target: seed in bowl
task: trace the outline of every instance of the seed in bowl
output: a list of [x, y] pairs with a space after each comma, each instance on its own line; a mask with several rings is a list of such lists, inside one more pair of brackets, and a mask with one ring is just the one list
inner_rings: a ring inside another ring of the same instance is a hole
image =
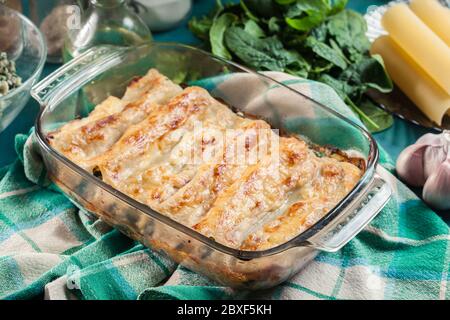
[[5, 95], [11, 90], [20, 86], [22, 82], [21, 78], [16, 74], [16, 69], [14, 61], [8, 60], [6, 52], [0, 52], [0, 97]]

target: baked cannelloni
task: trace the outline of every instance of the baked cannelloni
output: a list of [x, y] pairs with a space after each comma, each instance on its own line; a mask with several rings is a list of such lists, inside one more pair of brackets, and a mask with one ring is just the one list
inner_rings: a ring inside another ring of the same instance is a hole
[[249, 118], [234, 112], [225, 105], [212, 97], [205, 89], [198, 87], [189, 87], [184, 90], [153, 69], [142, 78], [132, 82], [121, 99], [110, 97], [100, 104], [85, 118], [68, 123], [48, 136], [52, 147], [81, 167], [91, 172], [116, 189], [159, 212], [227, 246], [244, 250], [264, 250], [286, 242], [313, 225], [338, 204], [356, 185], [362, 174], [362, 169], [352, 163], [349, 159], [316, 152], [315, 147], [295, 136], [281, 136], [270, 128], [269, 124], [262, 120]]

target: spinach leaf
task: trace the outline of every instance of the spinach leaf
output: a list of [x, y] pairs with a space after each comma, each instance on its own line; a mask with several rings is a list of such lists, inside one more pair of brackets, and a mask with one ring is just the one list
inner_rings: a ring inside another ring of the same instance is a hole
[[306, 40], [305, 45], [311, 49], [315, 53], [319, 56], [337, 66], [343, 70], [347, 68], [347, 63], [344, 58], [342, 54], [329, 46], [326, 43], [318, 41], [315, 37], [309, 36]]
[[325, 42], [327, 38], [328, 34], [328, 30], [327, 29], [326, 24], [321, 24], [321, 25], [315, 28], [311, 31], [311, 36], [315, 37], [318, 41], [323, 42]]
[[234, 15], [230, 13], [224, 13], [215, 19], [209, 33], [210, 40], [212, 53], [220, 57], [227, 59], [231, 59], [231, 55], [227, 49], [224, 44], [224, 34], [227, 28], [229, 28], [238, 18]]
[[300, 16], [301, 12], [310, 10], [319, 11], [323, 12], [326, 15], [333, 15], [343, 10], [347, 4], [348, 0], [276, 0], [277, 3], [284, 6], [293, 5], [290, 9], [290, 13], [288, 13], [288, 16], [296, 11], [297, 11]]
[[338, 79], [335, 78], [328, 74], [322, 74], [317, 80], [328, 85], [333, 88], [340, 97], [344, 100], [345, 100], [352, 91], [352, 87], [347, 83]]
[[279, 18], [275, 17], [271, 17], [268, 22], [268, 26], [269, 32], [273, 34], [277, 33], [281, 31], [281, 27], [280, 23], [281, 21]]
[[327, 74], [323, 74], [318, 80], [332, 87], [341, 98], [359, 117], [370, 132], [378, 132], [386, 129], [392, 126], [394, 120], [392, 115], [374, 105], [369, 99], [365, 98], [357, 105], [348, 97], [354, 91], [354, 87], [343, 81], [334, 78]]
[[265, 33], [263, 29], [253, 20], [247, 20], [244, 25], [244, 30], [248, 33], [255, 37], [260, 38], [261, 38], [265, 37]]
[[224, 9], [224, 7], [221, 0], [216, 0], [216, 4], [213, 10], [206, 16], [200, 18], [194, 17], [188, 22], [188, 26], [191, 32], [197, 37], [202, 40], [209, 41], [209, 33], [215, 19], [221, 14]]
[[302, 16], [304, 14], [308, 15], [315, 14], [319, 14], [323, 17], [325, 17], [331, 8], [329, 2], [325, 0], [304, 0], [302, 1], [298, 1], [290, 6], [289, 7], [286, 13], [286, 17], [291, 18]]
[[344, 10], [337, 14], [330, 17], [327, 24], [329, 34], [334, 37], [334, 38], [341, 48], [351, 51], [354, 49], [361, 53], [364, 53], [368, 51], [370, 47], [370, 43], [366, 36], [367, 26], [363, 17], [359, 14], [351, 10]]
[[281, 41], [276, 36], [262, 39], [255, 37], [248, 33], [243, 29], [239, 27], [230, 27], [225, 33], [225, 42], [228, 48], [247, 65], [260, 70], [266, 70], [283, 71], [286, 66], [296, 61], [298, 57], [297, 55], [285, 49]]
[[361, 82], [366, 83], [369, 88], [372, 88], [384, 93], [392, 91], [393, 87], [393, 83], [386, 70], [384, 64], [382, 57], [378, 55], [372, 55], [372, 57], [364, 59], [359, 65], [359, 69], [361, 73]]
[[298, 30], [298, 31], [307, 32], [318, 25], [323, 21], [323, 16], [314, 12], [309, 15], [302, 18], [295, 18], [297, 19], [290, 18], [286, 18], [285, 20], [287, 24], [288, 25], [292, 28]]
[[292, 53], [296, 55], [296, 60], [293, 62], [287, 65], [284, 71], [290, 74], [300, 77], [304, 78], [308, 78], [309, 73], [311, 69], [311, 66], [307, 60], [302, 56], [298, 53]]
[[351, 61], [348, 60], [344, 54], [341, 49], [336, 42], [332, 39], [329, 40], [331, 48], [332, 48], [348, 63], [346, 64], [351, 64]]
[[348, 0], [332, 0], [331, 3], [331, 9], [329, 13], [331, 15], [333, 15], [343, 10], [347, 4]]
[[304, 1], [298, 1], [290, 6], [289, 6], [285, 15], [285, 20], [287, 24], [291, 27], [295, 29], [303, 32], [307, 32], [319, 25], [326, 19], [327, 13], [330, 9], [328, 1], [324, 0], [306, 0]]
[[204, 40], [209, 41], [209, 32], [212, 26], [213, 22], [212, 18], [206, 17], [198, 18], [194, 17], [189, 21], [188, 26], [190, 30], [194, 35], [200, 39]]
[[391, 91], [393, 87], [392, 82], [387, 73], [380, 58], [367, 56], [362, 58], [356, 63], [354, 63], [339, 76], [340, 81], [345, 81], [353, 86], [353, 90], [349, 97], [358, 100], [368, 88], [373, 88], [385, 93]]
[[364, 123], [369, 131], [374, 133], [382, 131], [387, 129], [393, 125], [394, 119], [392, 115], [384, 110], [376, 106], [371, 100], [367, 99], [363, 99], [361, 103], [359, 104], [359, 108], [372, 122], [376, 123], [377, 127], [374, 127], [372, 123], [366, 121], [362, 118], [363, 123]]

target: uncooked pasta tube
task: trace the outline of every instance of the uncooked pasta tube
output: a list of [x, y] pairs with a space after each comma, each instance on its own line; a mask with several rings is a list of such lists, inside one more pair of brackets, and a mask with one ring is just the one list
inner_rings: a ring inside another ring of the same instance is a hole
[[406, 4], [399, 4], [391, 7], [384, 15], [382, 19], [383, 27], [386, 29], [393, 40], [440, 86], [444, 89], [447, 94], [450, 94], [450, 47], [441, 39], [420, 19], [415, 14]]
[[450, 96], [432, 80], [426, 72], [422, 69], [388, 36], [382, 36], [373, 43], [371, 50], [371, 54], [378, 54], [382, 56], [388, 71], [393, 80], [396, 84], [419, 108], [426, 116], [435, 122], [440, 125], [443, 117], [450, 109]]

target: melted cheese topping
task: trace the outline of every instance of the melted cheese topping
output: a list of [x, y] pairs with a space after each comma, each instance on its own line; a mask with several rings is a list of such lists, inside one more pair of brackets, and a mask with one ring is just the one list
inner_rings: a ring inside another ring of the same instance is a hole
[[276, 217], [266, 223], [255, 231], [249, 234], [241, 246], [242, 250], [261, 250], [268, 249], [278, 244], [286, 242], [312, 226], [337, 205], [353, 188], [360, 177], [361, 173], [359, 169], [351, 164], [342, 162], [332, 159], [325, 159], [318, 162], [318, 169], [314, 177], [300, 189], [293, 193], [292, 196], [287, 198], [286, 204]]
[[[131, 84], [122, 99], [111, 97], [95, 108], [89, 117], [71, 122], [52, 134], [51, 142], [54, 147], [80, 166], [91, 170], [96, 168], [101, 172], [103, 180], [118, 190], [183, 224], [225, 245], [244, 250], [264, 250], [288, 241], [317, 222], [351, 191], [361, 177], [361, 170], [352, 164], [328, 157], [318, 157], [308, 144], [295, 137], [281, 137], [272, 131], [266, 122], [241, 117], [213, 98], [202, 88], [192, 87], [182, 90], [152, 69], [145, 77]], [[236, 150], [244, 145], [243, 152], [236, 160]], [[252, 158], [259, 150], [267, 150], [260, 157]]]
[[302, 188], [306, 183], [312, 179], [314, 174], [317, 170], [316, 160], [306, 143], [295, 138], [280, 138], [280, 145], [279, 149], [280, 157], [279, 161], [274, 161], [270, 155], [258, 163], [247, 168], [239, 179], [223, 192], [219, 196], [212, 207], [201, 222], [193, 227], [200, 232], [232, 247], [239, 247], [248, 235], [254, 231], [266, 220], [277, 214], [279, 208], [283, 206], [290, 193]]
[[50, 139], [50, 143], [54, 148], [79, 165], [84, 168], [91, 171], [98, 161], [95, 158], [110, 149], [113, 144], [118, 141], [129, 126], [139, 123], [151, 112], [160, 105], [169, 101], [172, 97], [181, 92], [181, 88], [152, 68], [144, 77], [135, 80], [129, 85], [123, 98], [119, 99], [114, 97], [110, 97], [100, 104], [92, 111], [88, 117], [70, 122], [62, 127], [57, 131], [49, 135]]

